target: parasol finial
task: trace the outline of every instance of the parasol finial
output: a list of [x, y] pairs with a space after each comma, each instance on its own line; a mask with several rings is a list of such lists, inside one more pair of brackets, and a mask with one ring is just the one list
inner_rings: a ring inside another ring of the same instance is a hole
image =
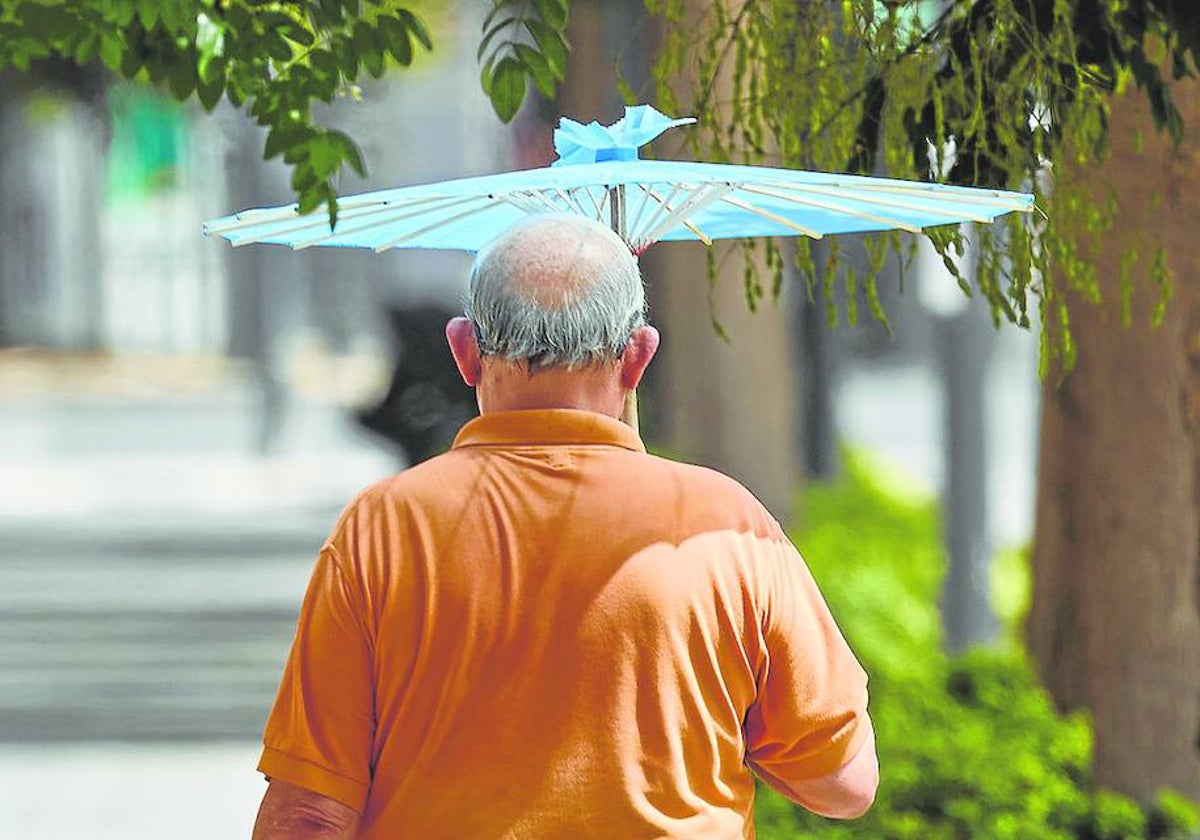
[[626, 106], [623, 118], [608, 127], [594, 121], [586, 125], [563, 116], [554, 132], [554, 145], [559, 157], [554, 166], [603, 162], [613, 160], [621, 161], [638, 160], [637, 148], [648, 143], [670, 128], [696, 122], [692, 117], [672, 119], [648, 105]]

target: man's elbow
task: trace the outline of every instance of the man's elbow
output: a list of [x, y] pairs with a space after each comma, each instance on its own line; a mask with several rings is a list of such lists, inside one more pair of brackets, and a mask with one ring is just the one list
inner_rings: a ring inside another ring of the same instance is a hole
[[863, 816], [874, 804], [880, 777], [873, 730], [868, 730], [867, 739], [857, 753], [845, 766], [826, 776], [789, 785], [797, 802], [807, 809], [821, 816], [837, 819], [853, 819]]
[[828, 818], [839, 819], [854, 819], [864, 816], [871, 808], [875, 802], [879, 779], [878, 768], [876, 764], [872, 775], [854, 781], [854, 785], [843, 785], [836, 799], [817, 807], [808, 806], [813, 812]]
[[252, 840], [348, 840], [356, 835], [359, 818], [358, 813], [342, 803], [295, 785], [272, 779], [259, 811]]
[[836, 789], [828, 791], [824, 796], [812, 796], [808, 792], [800, 794], [799, 801], [804, 807], [818, 815], [835, 820], [855, 820], [868, 812], [875, 803], [875, 794], [880, 786], [880, 774], [876, 765], [873, 772], [852, 780], [842, 780]]

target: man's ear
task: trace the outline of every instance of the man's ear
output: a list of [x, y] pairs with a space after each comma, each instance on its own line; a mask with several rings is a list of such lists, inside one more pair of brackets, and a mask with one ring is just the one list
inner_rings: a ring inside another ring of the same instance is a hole
[[638, 328], [631, 334], [621, 358], [620, 380], [622, 388], [629, 391], [635, 390], [640, 382], [645, 371], [658, 349], [660, 338], [657, 328], [647, 325]]
[[482, 371], [481, 356], [474, 325], [468, 318], [460, 316], [451, 319], [447, 324], [445, 332], [451, 352], [461, 376], [466, 385], [474, 387], [479, 383]]

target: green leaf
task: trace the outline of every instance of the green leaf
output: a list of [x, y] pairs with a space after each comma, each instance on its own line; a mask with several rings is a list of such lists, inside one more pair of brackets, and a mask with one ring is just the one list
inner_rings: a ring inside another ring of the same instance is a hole
[[193, 49], [182, 53], [177, 53], [168, 67], [168, 86], [173, 96], [178, 100], [183, 101], [190, 97], [199, 82], [196, 63], [197, 58]]
[[362, 59], [364, 68], [371, 77], [378, 79], [385, 73], [385, 55], [380, 51], [363, 54]]
[[568, 17], [568, 0], [535, 0], [534, 4], [540, 16], [553, 28], [560, 31], [566, 28]]
[[503, 20], [486, 32], [477, 51], [477, 61], [482, 59], [495, 36], [516, 21], [516, 17], [508, 17]]
[[102, 61], [107, 68], [114, 71], [120, 71], [127, 77], [134, 75], [124, 73], [125, 68], [127, 51], [124, 43], [120, 36], [111, 32], [104, 32], [100, 37], [99, 53]]
[[[298, 212], [303, 215], [313, 212], [323, 203], [325, 196], [315, 188], [312, 188], [300, 191], [298, 206]], [[336, 216], [331, 216], [331, 226], [336, 223]]]
[[181, 33], [187, 31], [196, 20], [194, 3], [168, 2], [162, 2], [159, 14], [161, 25], [170, 33]]
[[147, 31], [153, 30], [158, 22], [159, 18], [159, 9], [157, 3], [151, 3], [143, 2], [138, 5], [138, 15], [141, 20], [144, 27]]
[[521, 60], [533, 81], [536, 88], [541, 95], [548, 100], [553, 99], [556, 85], [554, 77], [544, 57], [530, 46], [518, 43], [513, 46], [517, 56]]
[[521, 4], [526, 0], [494, 0], [493, 7], [484, 20], [481, 29], [482, 32], [488, 32], [494, 20], [503, 9]]
[[199, 56], [198, 65], [198, 75], [201, 83], [210, 84], [223, 73], [225, 67], [222, 59], [225, 49], [225, 34], [223, 26], [211, 20], [202, 13], [197, 19], [196, 50]]
[[310, 132], [304, 124], [297, 121], [289, 121], [282, 124], [273, 126], [268, 133], [264, 148], [263, 159], [268, 160], [303, 142], [309, 136]]
[[225, 78], [223, 72], [215, 78], [206, 81], [202, 80], [196, 91], [198, 100], [207, 111], [212, 111], [224, 94], [225, 88]]
[[329, 43], [329, 50], [338, 63], [342, 75], [348, 80], [353, 80], [359, 76], [359, 55], [354, 40], [353, 34], [344, 34], [340, 37], [334, 37]]
[[511, 121], [519, 109], [526, 93], [526, 76], [524, 66], [516, 59], [510, 56], [502, 59], [496, 66], [492, 76], [489, 94], [494, 109], [501, 121], [506, 123]]
[[411, 11], [405, 8], [397, 9], [397, 14], [401, 17], [408, 29], [421, 45], [428, 51], [433, 51], [433, 43], [427, 28], [421, 18]]
[[134, 0], [110, 0], [102, 6], [106, 19], [111, 21], [122, 29], [128, 27], [133, 21], [135, 14]]
[[366, 177], [366, 168], [359, 148], [350, 136], [337, 130], [331, 130], [328, 136], [339, 146], [343, 160], [360, 177]]
[[323, 180], [328, 178], [337, 171], [343, 160], [342, 147], [330, 133], [321, 133], [307, 140], [308, 158], [308, 163], [317, 177]]
[[[314, 192], [320, 181], [307, 163], [301, 163], [293, 169], [291, 181], [292, 189], [299, 195], [302, 208], [304, 204], [304, 195]], [[300, 209], [302, 213], [315, 209], [316, 203], [307, 209]]]
[[329, 227], [332, 232], [335, 228], [337, 223], [339, 209], [336, 195], [332, 188], [326, 183], [323, 187], [324, 200], [327, 207], [329, 222]]
[[293, 23], [281, 27], [282, 33], [288, 38], [302, 47], [311, 47], [315, 42], [315, 38], [312, 32], [306, 27]]
[[245, 89], [232, 78], [227, 81], [226, 88], [226, 96], [231, 105], [235, 108], [240, 108], [247, 98], [247, 93]]
[[412, 45], [408, 31], [402, 22], [397, 18], [380, 16], [377, 21], [380, 38], [394, 58], [403, 66], [411, 65], [413, 58]]
[[530, 18], [525, 21], [525, 25], [537, 44], [540, 51], [545, 58], [553, 75], [560, 80], [565, 79], [569, 47], [561, 33], [555, 30], [539, 19]]
[[329, 50], [317, 49], [309, 54], [309, 64], [316, 79], [330, 79], [337, 81], [340, 77], [340, 69], [338, 60]]
[[242, 104], [246, 101], [246, 89], [241, 86], [237, 81], [231, 78], [226, 83], [226, 97], [230, 104], [235, 108], [241, 108]]
[[35, 39], [53, 46], [70, 36], [72, 29], [71, 18], [60, 11], [38, 3], [27, 3], [19, 5], [16, 15], [21, 21], [26, 32]]
[[493, 81], [493, 70], [495, 62], [494, 56], [482, 66], [480, 74], [480, 84], [482, 89], [486, 96], [491, 97], [491, 93]]
[[100, 43], [100, 35], [95, 32], [90, 32], [83, 37], [75, 47], [73, 54], [73, 59], [77, 65], [87, 65], [96, 54]]
[[223, 85], [226, 67], [226, 61], [222, 58], [206, 59], [203, 55], [200, 59], [198, 69], [198, 76], [201, 84], [213, 84], [219, 80]]
[[293, 54], [293, 49], [285, 37], [277, 31], [273, 31], [260, 42], [266, 54], [277, 61], [286, 62], [292, 58]]
[[[256, 96], [250, 110], [251, 116], [255, 117], [259, 125], [271, 126], [288, 121], [286, 117], [281, 118], [279, 114], [281, 108], [279, 92], [273, 89], [269, 89]], [[296, 121], [300, 120], [297, 116]]]
[[371, 75], [376, 78], [382, 75], [384, 67], [383, 45], [380, 43], [377, 31], [364, 21], [358, 20], [354, 27], [353, 44], [363, 68]]

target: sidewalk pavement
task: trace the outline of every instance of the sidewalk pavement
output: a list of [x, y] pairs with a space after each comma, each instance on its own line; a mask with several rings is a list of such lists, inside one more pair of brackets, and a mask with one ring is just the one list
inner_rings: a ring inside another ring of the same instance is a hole
[[[118, 365], [119, 375], [106, 364], [90, 379], [43, 364], [19, 377], [6, 368], [17, 367], [13, 360], [0, 358], [0, 521], [59, 522], [69, 518], [73, 526], [132, 520], [150, 526], [158, 516], [186, 520], [258, 518], [314, 513], [335, 515], [355, 492], [400, 468], [399, 459], [358, 429], [350, 415], [352, 404], [369, 398], [295, 388], [288, 400], [275, 443], [268, 453], [256, 452], [260, 397], [251, 378], [235, 368], [218, 375], [197, 364], [163, 369], [164, 362]], [[74, 366], [64, 360], [59, 367], [72, 372]]]
[[295, 615], [319, 544], [353, 494], [400, 468], [398, 457], [358, 431], [350, 415], [350, 405], [369, 400], [367, 391], [294, 381], [277, 444], [268, 455], [255, 452], [258, 393], [247, 373], [208, 361], [40, 358], [0, 353], [0, 837], [38, 840], [210, 840], [248, 836], [265, 783], [256, 771], [257, 741], [294, 628]]

